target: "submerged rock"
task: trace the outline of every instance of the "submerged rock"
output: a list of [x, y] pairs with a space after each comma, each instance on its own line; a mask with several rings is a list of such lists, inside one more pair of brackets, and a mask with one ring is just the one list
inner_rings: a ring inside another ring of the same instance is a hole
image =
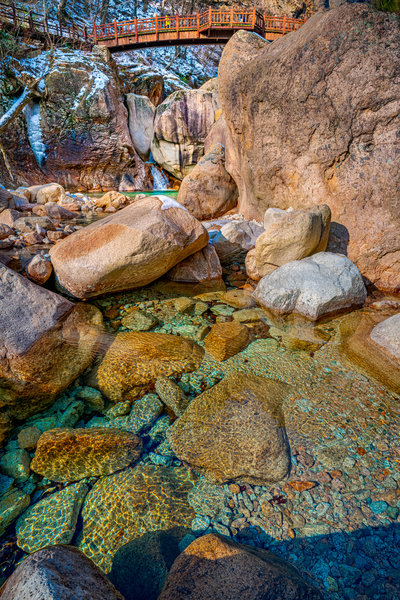
[[204, 474], [211, 482], [220, 483], [235, 480], [251, 483], [264, 483], [282, 480], [290, 471], [290, 454], [282, 409], [282, 403], [290, 391], [290, 387], [283, 383], [244, 372], [235, 372], [227, 376], [222, 381], [193, 400], [184, 413], [174, 424], [169, 431], [168, 435], [172, 448], [178, 457], [197, 471]]
[[168, 334], [145, 332], [119, 333], [107, 352], [98, 369], [98, 383], [102, 392], [114, 402], [118, 402], [124, 399], [135, 399], [160, 376], [175, 376], [184, 372], [190, 372], [198, 368], [204, 355], [204, 350], [193, 341]]
[[251, 337], [248, 328], [244, 325], [236, 321], [217, 323], [211, 326], [210, 332], [205, 339], [205, 347], [206, 351], [219, 361], [223, 361], [233, 356], [245, 348], [250, 343]]
[[11, 488], [0, 498], [0, 535], [3, 535], [8, 527], [10, 525], [16, 520], [21, 513], [23, 513], [30, 503], [30, 496], [19, 489]]
[[98, 309], [90, 305], [75, 305], [64, 298], [34, 284], [0, 263], [0, 293], [2, 297], [0, 316], [0, 395], [12, 414], [21, 419], [38, 412], [53, 402], [55, 397], [69, 385], [92, 361], [102, 327], [102, 316]]
[[256, 266], [258, 273], [263, 276], [271, 272], [271, 267], [278, 267], [294, 260], [299, 260], [316, 253], [326, 251], [329, 235], [331, 214], [328, 205], [322, 205], [313, 208], [295, 211], [291, 210], [283, 211], [279, 209], [267, 209], [264, 218], [264, 224], [265, 230], [257, 239], [255, 248]]
[[16, 524], [17, 545], [27, 553], [32, 553], [52, 544], [69, 544], [74, 536], [78, 517], [84, 498], [90, 489], [86, 483], [80, 482], [50, 495], [31, 506], [20, 516]]
[[83, 520], [83, 530], [79, 540], [79, 548], [107, 573], [111, 570], [113, 558], [118, 549], [149, 532], [171, 529], [176, 526], [189, 528], [195, 512], [187, 504], [187, 495], [193, 486], [193, 481], [184, 468], [171, 468], [147, 464], [138, 466], [110, 476], [101, 478], [92, 488], [85, 500], [82, 514]]
[[147, 331], [151, 329], [157, 325], [158, 319], [151, 314], [140, 310], [132, 311], [121, 320], [122, 326], [129, 330], [136, 331]]
[[125, 600], [122, 596], [114, 587], [99, 569], [78, 549], [71, 546], [51, 546], [34, 553], [23, 561], [5, 583], [1, 590], [1, 600], [53, 600], [113, 600]]
[[53, 481], [61, 482], [66, 481], [74, 481], [90, 476], [107, 475], [124, 468], [138, 459], [141, 452], [141, 440], [133, 434], [116, 429], [104, 428], [74, 429], [58, 428], [44, 433], [39, 440], [34, 458], [31, 464], [32, 471], [40, 474]]
[[203, 283], [222, 279], [222, 267], [217, 253], [213, 245], [207, 244], [203, 249], [198, 251], [179, 263], [172, 269], [167, 274], [168, 279], [172, 281], [186, 283]]
[[237, 201], [238, 193], [236, 184], [225, 168], [225, 152], [224, 148], [221, 144], [217, 144], [203, 157], [200, 160], [191, 172], [183, 180], [179, 191], [177, 200], [194, 216], [200, 220], [212, 219], [220, 216], [232, 209], [236, 205]]
[[179, 262], [205, 246], [208, 241], [208, 234], [202, 225], [175, 201], [167, 197], [151, 196], [138, 201], [117, 213], [94, 223], [74, 233], [57, 244], [50, 252], [52, 262], [59, 284], [75, 297], [88, 298], [102, 294], [141, 287], [155, 280], [168, 271]]
[[297, 569], [269, 551], [239, 544], [215, 534], [209, 534], [196, 539], [181, 553], [172, 566], [159, 600], [184, 600], [191, 598], [198, 600], [236, 600], [240, 598], [244, 600], [322, 600], [322, 594], [303, 579]]
[[189, 400], [183, 390], [172, 380], [166, 377], [159, 377], [155, 383], [155, 390], [161, 400], [174, 414], [177, 417], [181, 416], [184, 412], [189, 404]]
[[261, 279], [254, 293], [255, 300], [264, 307], [282, 314], [298, 313], [314, 321], [327, 314], [346, 310], [363, 304], [367, 294], [361, 275], [356, 266], [345, 255], [322, 252], [308, 258], [287, 263]]
[[365, 276], [381, 288], [398, 292], [400, 288], [400, 166], [398, 140], [400, 90], [392, 84], [397, 75], [400, 32], [397, 16], [374, 8], [367, 3], [343, 3], [335, 8], [315, 14], [298, 30], [270, 44], [254, 34], [246, 31], [237, 32], [225, 47], [219, 66], [219, 96], [232, 141], [235, 166], [234, 176], [240, 191], [239, 211], [247, 218], [261, 219], [267, 207], [304, 209], [313, 204], [325, 203], [330, 206], [338, 237], [337, 251], [347, 254]]

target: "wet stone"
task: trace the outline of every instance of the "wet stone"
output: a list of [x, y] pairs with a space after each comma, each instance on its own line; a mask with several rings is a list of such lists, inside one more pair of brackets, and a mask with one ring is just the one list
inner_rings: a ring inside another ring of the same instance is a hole
[[148, 464], [138, 467], [134, 467], [113, 475], [101, 478], [94, 486], [85, 499], [82, 515], [83, 519], [83, 530], [79, 540], [79, 548], [108, 574], [111, 568], [113, 557], [119, 548], [151, 531], [166, 530], [176, 526], [190, 527], [191, 522], [195, 516], [193, 509], [188, 505], [187, 496], [194, 483], [184, 468], [171, 468]]
[[32, 470], [44, 476], [52, 481], [76, 481], [88, 476], [106, 475], [123, 468], [134, 462], [139, 458], [141, 451], [141, 440], [132, 434], [115, 429], [100, 428], [78, 429], [68, 429], [60, 428], [46, 432], [41, 437], [32, 464]]
[[104, 401], [102, 395], [100, 391], [94, 388], [87, 386], [79, 386], [75, 391], [74, 396], [83, 401], [88, 408], [95, 411], [99, 411], [103, 410], [104, 406]]
[[158, 323], [158, 319], [150, 313], [145, 312], [137, 310], [139, 311], [133, 311], [123, 318], [121, 322], [122, 326], [132, 331], [147, 331], [155, 327]]
[[30, 504], [30, 496], [27, 494], [17, 489], [12, 489], [5, 494], [0, 500], [0, 535], [3, 535], [9, 525], [11, 525], [17, 518]]
[[225, 507], [226, 494], [222, 486], [215, 485], [202, 478], [193, 488], [189, 493], [188, 498], [188, 502], [197, 514], [204, 515], [210, 517], [214, 517], [220, 513]]
[[25, 449], [29, 451], [33, 451], [36, 447], [39, 439], [42, 434], [42, 431], [36, 427], [28, 427], [21, 430], [18, 434], [18, 444], [21, 449]]
[[186, 409], [189, 403], [189, 400], [182, 389], [175, 382], [170, 379], [165, 377], [157, 378], [155, 385], [155, 390], [162, 401], [174, 414], [177, 417], [181, 416]]
[[29, 478], [30, 472], [30, 457], [27, 451], [22, 449], [5, 453], [0, 460], [0, 468], [3, 473], [8, 476], [11, 477], [20, 482], [24, 482]]
[[32, 553], [46, 546], [56, 544], [69, 544], [74, 536], [78, 516], [83, 500], [89, 489], [87, 483], [79, 482], [49, 496], [30, 507], [19, 518], [16, 524], [17, 542], [18, 546], [27, 553]]
[[205, 347], [208, 353], [212, 355], [216, 360], [223, 361], [233, 356], [245, 348], [250, 342], [250, 335], [248, 329], [243, 325], [237, 322], [231, 321], [233, 322], [222, 323], [218, 323], [212, 326], [210, 332], [205, 339]]

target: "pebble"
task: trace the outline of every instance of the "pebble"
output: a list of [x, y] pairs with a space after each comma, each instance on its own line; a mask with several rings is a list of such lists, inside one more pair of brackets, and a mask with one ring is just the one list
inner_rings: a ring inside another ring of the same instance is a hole
[[376, 514], [380, 514], [384, 512], [385, 512], [388, 507], [387, 503], [383, 501], [372, 501], [369, 506], [373, 513]]

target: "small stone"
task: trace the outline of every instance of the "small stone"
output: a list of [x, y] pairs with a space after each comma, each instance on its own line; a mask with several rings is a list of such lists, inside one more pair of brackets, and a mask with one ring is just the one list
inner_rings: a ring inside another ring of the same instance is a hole
[[218, 304], [214, 306], [209, 310], [215, 315], [222, 316], [232, 316], [235, 310], [233, 307], [228, 306], [224, 304]]
[[17, 489], [12, 489], [1, 498], [0, 499], [0, 535], [4, 534], [9, 525], [14, 522], [17, 517], [30, 505], [30, 496]]
[[387, 503], [383, 501], [373, 501], [369, 506], [373, 513], [376, 514], [380, 514], [384, 512], [385, 512], [388, 507]]
[[189, 403], [189, 400], [181, 388], [175, 382], [168, 378], [164, 377], [161, 377], [156, 380], [155, 387], [156, 392], [164, 404], [171, 409], [175, 416], [178, 417], [182, 415], [186, 409]]
[[34, 426], [32, 427], [28, 427], [21, 430], [18, 435], [18, 444], [21, 449], [25, 449], [29, 451], [33, 451], [36, 447], [39, 439], [42, 434], [42, 430]]
[[221, 300], [226, 304], [232, 307], [237, 308], [245, 309], [246, 308], [251, 308], [255, 306], [255, 302], [250, 291], [242, 289], [233, 289], [229, 290], [221, 296]]
[[237, 484], [229, 484], [229, 490], [234, 494], [239, 494], [240, 492], [240, 486]]
[[197, 330], [195, 338], [197, 341], [201, 341], [207, 336], [210, 331], [210, 326], [206, 325], [203, 325], [196, 329]]
[[198, 316], [199, 316], [205, 313], [208, 309], [208, 304], [204, 303], [206, 302], [199, 301], [195, 303], [194, 310], [194, 314]]
[[100, 412], [104, 407], [104, 401], [102, 395], [100, 391], [94, 388], [87, 386], [83, 386], [78, 388], [76, 395], [76, 397], [84, 401], [85, 404], [89, 409]]
[[110, 408], [105, 414], [106, 417], [111, 420], [116, 418], [117, 417], [121, 416], [125, 416], [129, 414], [131, 410], [132, 405], [130, 401], [126, 401], [124, 402], [120, 402]]
[[195, 301], [190, 298], [184, 297], [178, 297], [174, 302], [174, 306], [176, 311], [181, 314], [185, 314], [191, 312], [195, 305]]
[[220, 323], [213, 325], [209, 334], [205, 339], [205, 348], [216, 360], [223, 361], [233, 356], [245, 348], [250, 342], [250, 335], [248, 329], [240, 323], [233, 321], [232, 322]]
[[122, 326], [129, 330], [136, 331], [147, 331], [155, 327], [158, 323], [158, 319], [149, 313], [137, 310], [138, 311], [133, 311], [123, 318], [121, 322]]
[[0, 470], [6, 475], [15, 479], [20, 482], [26, 481], [30, 475], [30, 457], [27, 451], [22, 449], [6, 453], [0, 460]]
[[30, 279], [39, 285], [43, 285], [50, 277], [53, 271], [51, 263], [40, 255], [36, 255], [28, 262], [25, 268], [27, 274]]
[[289, 481], [288, 484], [289, 485], [296, 491], [301, 492], [314, 488], [316, 486], [315, 482], [303, 481]]
[[251, 308], [235, 311], [232, 316], [234, 320], [243, 323], [248, 323], [257, 322], [265, 318], [265, 314], [261, 308]]

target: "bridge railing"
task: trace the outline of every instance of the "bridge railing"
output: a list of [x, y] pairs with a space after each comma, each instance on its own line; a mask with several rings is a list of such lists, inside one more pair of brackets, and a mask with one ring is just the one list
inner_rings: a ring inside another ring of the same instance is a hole
[[13, 2], [9, 2], [2, 0], [0, 2], [0, 29], [2, 23], [16, 30], [20, 29], [28, 33], [35, 34], [40, 34], [45, 37], [47, 36], [54, 37], [65, 38], [72, 41], [89, 42], [88, 35], [86, 27], [80, 27], [73, 23], [64, 23], [49, 17], [47, 14], [32, 10], [25, 6], [18, 5]]

